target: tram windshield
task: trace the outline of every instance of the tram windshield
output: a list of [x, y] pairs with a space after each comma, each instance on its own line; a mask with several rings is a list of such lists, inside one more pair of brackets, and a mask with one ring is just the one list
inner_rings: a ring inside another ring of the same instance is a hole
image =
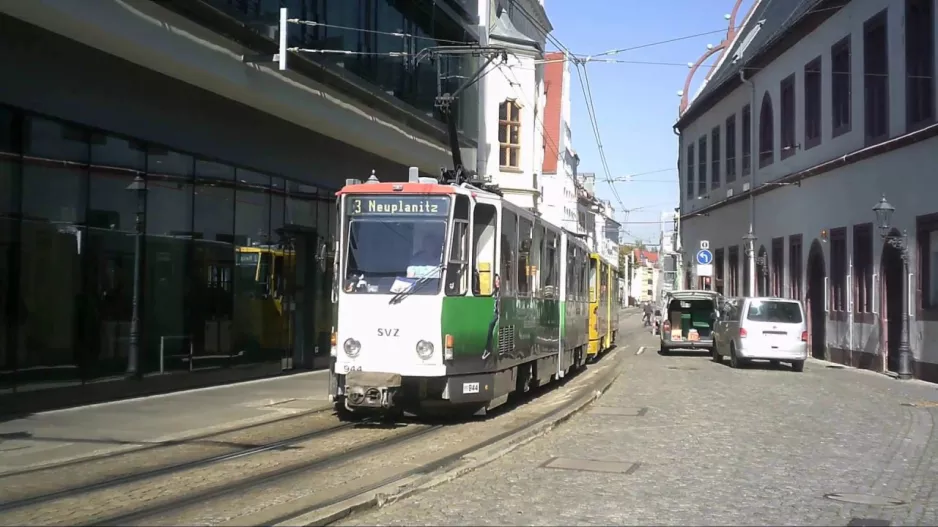
[[[449, 197], [414, 197], [366, 198], [350, 197], [346, 208], [348, 216], [345, 270], [342, 283], [344, 292], [358, 294], [393, 294], [407, 292], [418, 295], [432, 295], [440, 292], [443, 260], [446, 238]], [[420, 281], [420, 287], [414, 287]]]

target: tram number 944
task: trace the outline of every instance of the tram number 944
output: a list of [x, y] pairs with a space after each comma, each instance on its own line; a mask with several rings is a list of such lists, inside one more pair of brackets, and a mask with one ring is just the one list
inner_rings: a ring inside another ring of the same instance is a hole
[[344, 365], [343, 368], [344, 373], [354, 372], [358, 372], [362, 371], [362, 367], [359, 365], [360, 366], [352, 365]]

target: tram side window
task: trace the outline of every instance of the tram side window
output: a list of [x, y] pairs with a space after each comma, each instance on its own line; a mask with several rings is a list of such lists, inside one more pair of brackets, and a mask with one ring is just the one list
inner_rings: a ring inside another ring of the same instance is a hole
[[532, 250], [532, 226], [530, 220], [523, 218], [519, 218], [518, 223], [519, 227], [518, 232], [518, 242], [519, 246], [517, 266], [517, 293], [520, 295], [527, 295], [531, 293], [532, 275], [532, 270], [530, 264], [530, 254]]
[[450, 296], [458, 296], [465, 295], [468, 289], [469, 243], [469, 197], [460, 195], [456, 196], [452, 229], [452, 237], [446, 275], [445, 293]]
[[581, 248], [580, 251], [580, 297], [584, 300], [589, 300], [590, 290], [589, 268], [590, 264], [589, 255], [586, 251]]
[[580, 289], [581, 273], [580, 264], [578, 260], [579, 256], [579, 250], [574, 246], [568, 253], [568, 267], [570, 276], [568, 288], [571, 293], [570, 296], [572, 300], [579, 300], [581, 292]]
[[537, 223], [533, 229], [533, 236], [532, 247], [529, 259], [529, 272], [531, 279], [531, 292], [537, 292], [543, 288], [543, 278], [547, 263], [543, 255], [546, 242], [545, 231], [543, 224]]
[[601, 264], [600, 273], [600, 292], [602, 300], [608, 300], [608, 287], [609, 269], [606, 264]]
[[542, 282], [543, 287], [550, 287], [556, 289], [558, 285], [557, 258], [557, 242], [555, 233], [548, 231], [545, 236], [543, 263]]
[[609, 300], [609, 266], [603, 263], [602, 265], [599, 277], [599, 292], [602, 296], [602, 299], [608, 302]]
[[575, 249], [569, 242], [566, 249], [565, 259], [567, 263], [565, 276], [566, 286], [566, 299], [571, 300], [575, 299], [576, 293], [575, 278], [576, 274], [575, 265]]
[[501, 294], [513, 294], [515, 291], [516, 260], [517, 238], [517, 232], [516, 215], [510, 211], [503, 209], [502, 216], [501, 251], [499, 274], [500, 280]]
[[496, 229], [497, 214], [495, 206], [487, 204], [476, 204], [473, 214], [473, 259], [472, 266], [474, 270], [473, 277], [472, 292], [474, 296], [492, 296], [495, 269]]
[[589, 302], [597, 302], [597, 285], [598, 287], [597, 278], [598, 271], [597, 261], [591, 258], [589, 260]]

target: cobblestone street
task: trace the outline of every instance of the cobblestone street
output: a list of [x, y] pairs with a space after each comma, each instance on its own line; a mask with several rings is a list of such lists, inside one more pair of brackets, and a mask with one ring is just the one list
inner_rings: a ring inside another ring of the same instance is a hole
[[623, 357], [624, 371], [614, 386], [590, 408], [549, 434], [468, 475], [403, 501], [344, 520], [345, 525], [845, 525], [857, 518], [888, 520], [893, 525], [938, 525], [938, 443], [933, 436], [938, 397], [936, 386], [918, 381], [901, 382], [875, 373], [854, 370], [811, 359], [802, 374], [792, 372], [785, 364], [775, 367], [759, 362], [737, 371], [701, 355], [659, 356], [657, 338], [644, 334], [633, 340]]

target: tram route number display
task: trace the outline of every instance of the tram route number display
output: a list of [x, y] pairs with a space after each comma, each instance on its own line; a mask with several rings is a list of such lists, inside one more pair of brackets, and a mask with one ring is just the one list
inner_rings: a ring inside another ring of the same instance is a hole
[[348, 197], [346, 209], [350, 216], [370, 216], [374, 215], [395, 216], [405, 216], [445, 217], [448, 213], [449, 203], [449, 197], [409, 196], [381, 196], [359, 197]]

